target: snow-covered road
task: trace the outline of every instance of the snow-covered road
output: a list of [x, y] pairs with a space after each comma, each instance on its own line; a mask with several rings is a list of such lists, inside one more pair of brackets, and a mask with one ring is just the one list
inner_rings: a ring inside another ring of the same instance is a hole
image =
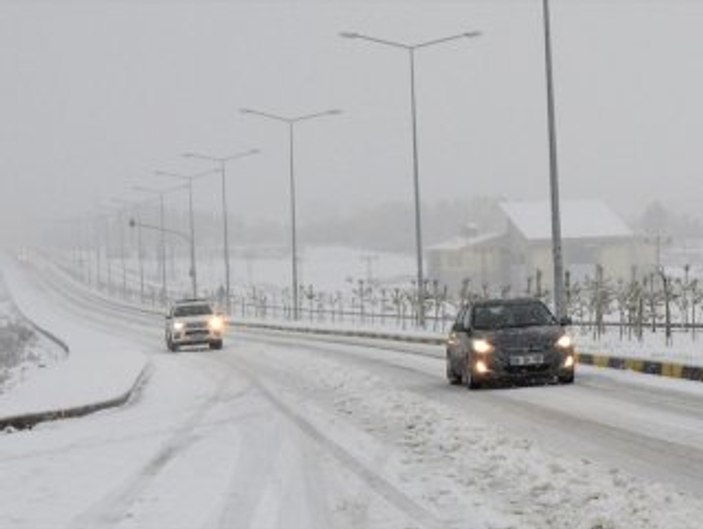
[[56, 310], [111, 339], [149, 353], [153, 368], [149, 380], [127, 406], [74, 420], [40, 424], [36, 429], [0, 436], [0, 528], [259, 528], [263, 529], [396, 528], [698, 528], [703, 496], [703, 387], [697, 383], [594, 368], [580, 368], [574, 386], [527, 387], [470, 392], [445, 383], [443, 353], [438, 347], [286, 335], [282, 333], [233, 331], [223, 351], [163, 352], [160, 321], [153, 316], [124, 310], [55, 280], [34, 279]]

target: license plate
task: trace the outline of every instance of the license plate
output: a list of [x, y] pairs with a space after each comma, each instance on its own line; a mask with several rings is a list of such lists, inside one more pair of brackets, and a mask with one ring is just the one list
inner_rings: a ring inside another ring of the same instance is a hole
[[510, 364], [515, 366], [532, 365], [539, 364], [543, 363], [544, 359], [543, 354], [529, 354], [525, 355], [513, 356], [510, 359]]

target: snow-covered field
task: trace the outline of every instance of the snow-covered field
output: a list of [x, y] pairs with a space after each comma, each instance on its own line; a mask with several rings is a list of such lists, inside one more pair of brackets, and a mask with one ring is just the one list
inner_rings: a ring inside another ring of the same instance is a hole
[[[333, 293], [338, 291], [349, 293], [357, 284], [358, 280], [371, 281], [388, 287], [409, 285], [416, 273], [414, 257], [406, 254], [386, 252], [372, 252], [355, 248], [303, 246], [299, 249], [298, 270], [299, 285], [306, 286], [312, 285], [315, 290]], [[291, 286], [291, 259], [287, 248], [249, 248], [233, 248], [230, 260], [231, 284], [234, 292], [248, 292], [253, 287], [263, 290], [279, 292]], [[196, 255], [199, 290], [212, 294], [225, 284], [225, 275], [223, 259], [221, 253], [210, 250]], [[112, 255], [110, 262], [110, 279], [115, 293], [122, 288], [125, 275], [128, 288], [133, 291], [139, 290], [139, 263], [135, 255], [126, 257], [124, 275], [121, 258]], [[191, 285], [188, 273], [190, 264], [188, 256], [177, 256], [168, 259], [166, 268], [168, 289], [174, 296], [189, 295]], [[79, 273], [95, 282], [96, 275], [95, 255], [86, 252], [79, 257], [74, 254], [63, 258]], [[146, 258], [143, 265], [146, 284], [149, 289], [158, 290], [161, 286], [159, 263]], [[101, 269], [101, 282], [107, 282], [107, 267], [103, 257]]]
[[227, 528], [295, 529], [530, 528], [621, 529], [698, 528], [703, 492], [703, 386], [696, 383], [582, 366], [573, 386], [537, 386], [473, 392], [446, 385], [441, 347], [386, 343], [370, 340], [304, 337], [268, 332], [231, 333], [223, 351], [192, 351], [174, 355], [163, 352], [160, 318], [123, 310], [70, 284], [40, 280], [34, 271], [13, 274], [14, 287], [43, 296], [43, 311], [67, 332], [78, 321], [114, 359], [127, 358], [129, 351], [148, 354], [152, 374], [128, 405], [79, 419], [50, 423], [0, 437], [0, 528]]

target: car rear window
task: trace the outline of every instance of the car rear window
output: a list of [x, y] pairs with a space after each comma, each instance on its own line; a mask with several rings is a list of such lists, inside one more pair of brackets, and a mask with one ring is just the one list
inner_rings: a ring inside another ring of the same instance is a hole
[[195, 304], [191, 305], [186, 305], [178, 306], [174, 308], [174, 317], [183, 317], [203, 315], [208, 315], [213, 313], [212, 308], [207, 304]]

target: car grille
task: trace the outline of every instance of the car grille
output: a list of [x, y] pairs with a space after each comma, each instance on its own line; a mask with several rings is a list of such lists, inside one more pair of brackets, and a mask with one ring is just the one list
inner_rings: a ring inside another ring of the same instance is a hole
[[506, 365], [505, 368], [506, 372], [512, 374], [538, 374], [548, 372], [552, 367], [548, 364], [535, 364], [537, 365], [515, 366]]
[[187, 322], [185, 325], [185, 329], [190, 330], [199, 330], [197, 329], [203, 330], [207, 329], [207, 324], [203, 322]]
[[547, 346], [540, 344], [527, 344], [529, 345], [513, 346], [507, 346], [502, 348], [506, 353], [513, 354], [541, 353], [547, 352], [548, 348]]

